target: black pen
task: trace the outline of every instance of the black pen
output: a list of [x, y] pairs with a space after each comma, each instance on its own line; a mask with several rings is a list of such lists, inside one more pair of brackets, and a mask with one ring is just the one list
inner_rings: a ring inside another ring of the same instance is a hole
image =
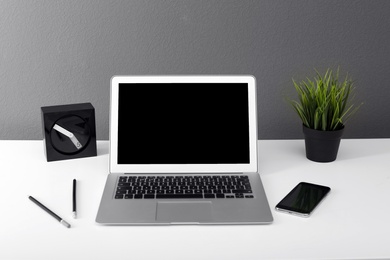
[[76, 219], [77, 215], [76, 204], [76, 179], [73, 179], [73, 215], [72, 213], [73, 217], [74, 218]]
[[35, 203], [37, 205], [48, 213], [55, 218], [62, 224], [66, 227], [69, 228], [72, 226], [64, 220], [49, 209], [42, 204], [37, 200], [31, 196], [29, 196], [29, 199]]

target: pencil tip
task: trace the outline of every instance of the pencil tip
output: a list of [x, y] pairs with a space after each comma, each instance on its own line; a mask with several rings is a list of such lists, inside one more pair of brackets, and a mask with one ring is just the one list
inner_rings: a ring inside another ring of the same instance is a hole
[[69, 228], [72, 226], [70, 224], [63, 220], [62, 220], [59, 222], [65, 226], [65, 227]]

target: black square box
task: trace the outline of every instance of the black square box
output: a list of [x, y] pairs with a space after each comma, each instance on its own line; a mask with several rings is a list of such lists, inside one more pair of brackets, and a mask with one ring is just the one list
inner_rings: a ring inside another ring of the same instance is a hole
[[78, 103], [80, 104], [75, 104], [41, 107], [41, 112], [43, 128], [43, 137], [45, 153], [47, 161], [53, 161], [88, 157], [97, 155], [95, 116], [95, 110], [91, 103]]

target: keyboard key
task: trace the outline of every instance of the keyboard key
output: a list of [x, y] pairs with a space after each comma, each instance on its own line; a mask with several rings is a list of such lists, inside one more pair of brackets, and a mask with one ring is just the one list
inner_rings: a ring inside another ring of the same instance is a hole
[[154, 199], [155, 197], [155, 195], [153, 194], [145, 194], [144, 197], [144, 199]]
[[126, 182], [119, 182], [118, 185], [120, 187], [130, 187], [130, 183]]
[[127, 182], [127, 177], [123, 177], [123, 176], [119, 178], [119, 182], [122, 183], [123, 182]]
[[215, 198], [215, 194], [204, 194], [204, 198]]
[[123, 199], [123, 195], [122, 194], [120, 195], [115, 195], [115, 199]]
[[237, 193], [235, 194], [239, 193], [237, 194], [248, 193], [252, 193], [252, 190], [238, 189], [236, 190], [232, 190], [232, 193]]
[[203, 198], [202, 194], [157, 194], [156, 197], [158, 199], [186, 199], [199, 198]]
[[125, 190], [117, 190], [116, 193], [118, 195], [122, 195], [127, 193], [127, 191]]

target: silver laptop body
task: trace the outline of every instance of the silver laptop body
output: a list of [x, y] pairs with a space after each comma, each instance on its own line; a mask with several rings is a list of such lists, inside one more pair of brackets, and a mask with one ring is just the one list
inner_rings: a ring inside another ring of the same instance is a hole
[[[256, 84], [254, 76], [114, 76], [111, 80], [110, 132], [110, 172], [107, 179], [96, 219], [97, 223], [111, 225], [161, 225], [184, 224], [267, 224], [272, 223], [273, 219], [257, 168], [257, 125]], [[176, 187], [186, 183], [186, 188]]]

